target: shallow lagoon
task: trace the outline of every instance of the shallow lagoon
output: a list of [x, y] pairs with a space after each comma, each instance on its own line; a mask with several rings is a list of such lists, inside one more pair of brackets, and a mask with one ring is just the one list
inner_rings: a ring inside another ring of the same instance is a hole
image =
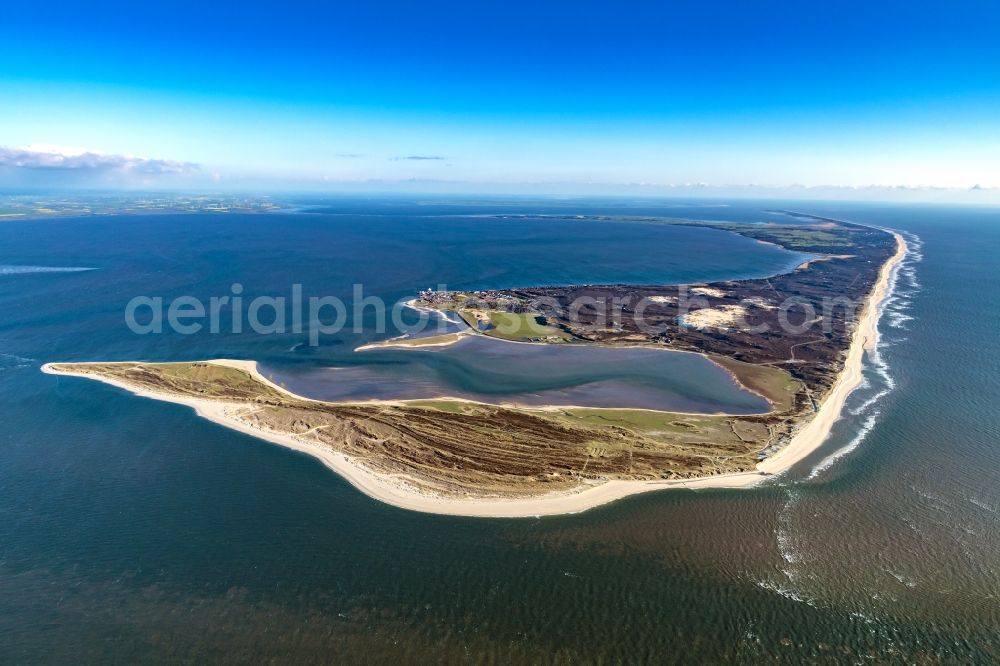
[[464, 338], [451, 346], [410, 349], [375, 349], [359, 352], [365, 364], [284, 372], [262, 366], [261, 371], [293, 392], [316, 399], [329, 400], [407, 399], [455, 397], [496, 404], [539, 405], [572, 405], [592, 407], [637, 408], [684, 412], [749, 414], [769, 411], [766, 399], [742, 389], [725, 370], [698, 354], [646, 348], [619, 348], [590, 345], [551, 345], [516, 343], [478, 336]]

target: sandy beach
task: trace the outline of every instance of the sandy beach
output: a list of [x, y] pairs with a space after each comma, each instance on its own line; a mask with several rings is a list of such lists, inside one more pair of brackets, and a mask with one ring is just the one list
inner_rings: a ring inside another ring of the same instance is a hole
[[[438, 514], [475, 517], [520, 518], [577, 513], [636, 494], [671, 488], [705, 489], [710, 488], [747, 488], [788, 469], [816, 450], [827, 438], [834, 423], [839, 419], [847, 397], [861, 384], [864, 354], [876, 344], [882, 303], [889, 294], [893, 272], [906, 255], [907, 248], [903, 237], [894, 233], [898, 250], [884, 265], [854, 332], [843, 370], [832, 388], [823, 399], [815, 416], [799, 428], [788, 444], [758, 465], [756, 471], [672, 481], [631, 481], [617, 480], [588, 484], [568, 492], [560, 492], [523, 499], [447, 498], [417, 492], [405, 479], [369, 472], [362, 460], [354, 459], [288, 433], [265, 430], [250, 424], [244, 417], [255, 408], [251, 405], [144, 391], [114, 380], [98, 376], [90, 377], [119, 387], [141, 396], [185, 405], [194, 409], [198, 415], [221, 425], [315, 457], [366, 495], [399, 508]], [[273, 383], [260, 373], [254, 361], [219, 359], [210, 363], [242, 369], [260, 381], [295, 398], [304, 399]], [[56, 370], [46, 363], [41, 370], [51, 374], [80, 375]]]
[[[198, 416], [234, 430], [313, 456], [366, 495], [399, 508], [435, 514], [474, 517], [513, 518], [535, 517], [576, 513], [639, 493], [668, 488], [696, 488], [745, 487], [764, 477], [757, 473], [745, 473], [679, 481], [608, 481], [570, 491], [523, 499], [476, 499], [462, 500], [419, 493], [404, 479], [374, 473], [365, 468], [363, 461], [349, 457], [290, 434], [261, 429], [250, 424], [243, 418], [255, 408], [249, 405], [145, 391], [112, 379], [96, 375], [88, 377], [128, 391], [141, 397], [184, 405], [192, 408]], [[255, 361], [219, 359], [207, 362], [244, 370], [260, 381], [287, 394], [303, 399], [274, 384], [259, 372]], [[80, 377], [84, 375], [56, 370], [49, 364], [44, 364], [41, 371], [50, 374]]]
[[394, 338], [389, 340], [370, 343], [356, 347], [354, 352], [362, 352], [374, 349], [416, 349], [432, 347], [444, 347], [453, 345], [465, 337], [474, 335], [471, 329], [451, 333], [421, 337]]
[[900, 234], [892, 232], [897, 244], [896, 253], [883, 265], [876, 283], [866, 303], [853, 335], [843, 370], [832, 388], [823, 399], [818, 411], [812, 420], [802, 426], [787, 445], [757, 466], [762, 473], [773, 474], [786, 470], [803, 459], [819, 447], [829, 435], [833, 425], [840, 417], [847, 398], [863, 381], [863, 364], [865, 351], [875, 348], [878, 338], [878, 325], [884, 301], [890, 294], [893, 272], [906, 256], [907, 244]]

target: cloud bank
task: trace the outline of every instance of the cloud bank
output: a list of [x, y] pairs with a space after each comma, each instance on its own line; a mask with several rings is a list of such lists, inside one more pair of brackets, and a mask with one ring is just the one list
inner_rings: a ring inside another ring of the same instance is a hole
[[85, 173], [97, 173], [118, 172], [123, 175], [134, 174], [139, 176], [186, 175], [197, 173], [200, 169], [198, 164], [162, 159], [153, 159], [128, 155], [109, 154], [91, 150], [49, 145], [37, 144], [21, 148], [16, 148], [0, 146], [0, 167], [15, 169]]
[[[611, 196], [838, 200], [1000, 204], [1000, 186], [989, 182], [963, 188], [874, 184], [853, 186], [732, 184], [651, 182], [608, 182], [597, 180], [457, 180], [414, 177], [397, 179], [370, 177], [368, 169], [344, 170], [338, 176], [299, 174], [294, 176], [252, 171], [219, 172], [192, 162], [114, 154], [89, 149], [45, 144], [34, 144], [24, 147], [0, 146], [0, 187], [6, 190], [76, 188], [110, 189], [159, 188], [193, 191], [200, 187], [237, 191], [271, 192], [275, 191], [330, 192], [373, 192], [585, 196]], [[374, 158], [398, 162], [449, 164], [449, 158], [431, 153]], [[338, 158], [360, 158], [366, 155], [359, 153], [337, 153]]]
[[392, 161], [399, 161], [403, 160], [416, 161], [436, 161], [445, 160], [446, 158], [442, 156], [430, 155], [431, 156], [423, 155], [412, 155], [408, 156], [400, 156], [392, 158]]

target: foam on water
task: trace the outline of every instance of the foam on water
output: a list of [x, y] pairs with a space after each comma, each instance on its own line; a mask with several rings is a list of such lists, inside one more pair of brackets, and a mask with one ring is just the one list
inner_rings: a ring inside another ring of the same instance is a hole
[[[877, 328], [874, 346], [866, 355], [868, 365], [859, 389], [863, 392], [875, 391], [858, 405], [846, 411], [849, 416], [862, 418], [859, 429], [848, 443], [820, 461], [807, 475], [806, 480], [813, 480], [831, 468], [840, 460], [858, 448], [878, 422], [882, 414], [879, 403], [897, 386], [882, 351], [895, 342]], [[776, 543], [783, 562], [780, 569], [788, 581], [780, 584], [770, 581], [757, 581], [757, 585], [791, 599], [816, 607], [816, 602], [810, 599], [805, 589], [810, 577], [803, 569], [809, 560], [802, 548], [808, 543], [796, 537], [794, 519], [798, 505], [803, 497], [793, 484], [787, 487], [788, 497], [777, 518]], [[903, 324], [912, 318], [907, 312], [912, 304], [912, 297], [919, 290], [912, 264], [919, 260], [920, 240], [916, 236], [906, 234], [909, 251], [906, 258], [892, 272], [889, 279], [888, 295], [880, 305], [880, 316], [884, 314], [890, 329], [901, 329]], [[916, 582], [893, 570], [885, 569], [901, 586], [914, 587]], [[851, 615], [868, 623], [876, 622], [874, 616], [855, 610]]]
[[792, 523], [796, 509], [803, 498], [801, 492], [793, 486], [785, 486], [786, 500], [778, 516], [776, 534], [776, 540], [778, 551], [783, 561], [778, 568], [786, 580], [778, 581], [770, 578], [753, 580], [757, 586], [790, 600], [818, 608], [824, 604], [807, 593], [803, 588], [803, 584], [808, 577], [802, 575], [802, 568], [807, 560], [801, 548], [802, 544], [796, 539], [794, 527]]
[[787, 599], [805, 604], [814, 608], [819, 607], [816, 601], [801, 595], [797, 592], [788, 588], [788, 587], [769, 580], [760, 580], [756, 581], [758, 587], [779, 595]]
[[38, 362], [36, 359], [21, 356], [15, 354], [0, 352], [0, 371], [5, 370], [22, 368], [31, 366]]
[[795, 510], [802, 498], [801, 493], [793, 487], [789, 487], [786, 491], [788, 496], [784, 505], [778, 516], [778, 526], [776, 532], [776, 540], [779, 553], [786, 564], [780, 568], [790, 583], [795, 583], [800, 577], [799, 566], [804, 560], [803, 554], [797, 547], [793, 529], [792, 520]]
[[0, 275], [38, 274], [41, 273], [66, 273], [90, 271], [98, 269], [91, 267], [69, 267], [47, 266], [4, 265], [0, 265]]
[[[878, 380], [874, 386], [867, 373], [859, 389], [877, 388], [876, 392], [857, 406], [848, 410], [849, 416], [865, 416], [856, 435], [844, 446], [822, 460], [811, 470], [806, 479], [811, 481], [830, 468], [839, 460], [857, 449], [877, 423], [882, 411], [877, 408], [878, 403], [896, 387], [896, 383], [882, 354], [883, 349], [892, 345], [893, 341], [886, 339], [881, 329], [876, 327], [875, 345], [867, 354], [869, 366]], [[880, 306], [880, 321], [883, 315], [891, 329], [906, 330], [905, 323], [914, 319], [908, 312], [912, 304], [912, 298], [919, 290], [914, 264], [921, 260], [922, 241], [915, 234], [903, 232], [908, 248], [906, 257], [894, 268], [889, 277], [888, 294]]]
[[[871, 412], [865, 420], [861, 428], [854, 438], [845, 446], [825, 458], [812, 469], [807, 477], [808, 480], [814, 479], [832, 466], [840, 459], [855, 450], [864, 440], [867, 435], [875, 425], [881, 415], [881, 411], [876, 409]], [[888, 391], [883, 391], [880, 396], [888, 393]]]
[[864, 402], [859, 407], [849, 410], [849, 414], [853, 416], [858, 416], [865, 412], [882, 398], [890, 392], [889, 389], [883, 389], [875, 394]]
[[887, 567], [883, 567], [883, 570], [900, 584], [910, 588], [916, 588], [918, 584], [915, 580], [901, 573]]
[[990, 514], [997, 515], [1000, 511], [996, 506], [992, 506], [984, 501], [974, 497], [966, 497], [967, 501], [977, 507]]

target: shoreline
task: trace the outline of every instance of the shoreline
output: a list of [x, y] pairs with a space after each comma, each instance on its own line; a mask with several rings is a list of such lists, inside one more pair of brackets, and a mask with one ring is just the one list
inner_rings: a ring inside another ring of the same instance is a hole
[[[408, 341], [418, 341], [423, 338], [395, 338], [361, 345], [355, 348], [353, 352], [363, 352], [378, 349], [417, 350], [422, 348], [445, 347], [452, 346], [466, 339], [481, 338], [496, 342], [523, 345], [549, 346], [553, 343], [524, 340], [512, 340], [488, 335], [470, 327], [459, 331], [442, 335], [425, 336], [426, 339], [446, 337], [450, 339], [428, 343], [404, 344]], [[549, 405], [519, 406], [515, 403], [489, 403], [463, 398], [444, 396], [435, 398], [416, 398], [400, 400], [386, 400], [352, 401], [351, 404], [358, 404], [423, 402], [430, 400], [460, 401], [521, 409], [555, 410], [560, 409], [581, 409], [630, 410], [692, 415], [721, 416], [740, 416], [744, 415], [725, 412], [714, 412], [710, 413], [669, 411], [638, 407], [594, 407], [571, 405]], [[762, 398], [769, 404], [770, 410], [753, 416], [775, 413], [777, 407], [772, 400], [759, 391], [745, 384], [734, 370], [720, 363], [717, 356], [706, 352], [687, 349], [671, 349], [656, 345], [639, 343], [618, 345], [605, 344], [599, 343], [586, 343], [586, 346], [613, 349], [646, 349], [669, 352], [677, 354], [691, 354], [705, 359], [725, 372], [739, 389]], [[403, 304], [417, 310], [438, 311], [420, 306], [413, 305], [415, 298]], [[571, 345], [580, 343], [564, 343]]]
[[[671, 488], [745, 488], [765, 477], [755, 471], [681, 480], [661, 481], [607, 481], [572, 490], [519, 499], [495, 498], [460, 500], [417, 492], [403, 480], [394, 481], [391, 477], [369, 471], [362, 462], [327, 448], [302, 440], [291, 434], [265, 430], [248, 425], [240, 416], [253, 409], [251, 405], [147, 391], [113, 379], [56, 370], [48, 362], [41, 367], [42, 373], [96, 380], [125, 390], [137, 396], [190, 407], [199, 417], [238, 432], [312, 456], [368, 497], [401, 509], [441, 515], [488, 518], [524, 518], [574, 514], [636, 494]], [[218, 359], [207, 362], [247, 371], [256, 379], [299, 399], [311, 400], [291, 393], [272, 383], [257, 370], [255, 361]]]
[[896, 238], [897, 248], [896, 253], [882, 265], [876, 284], [866, 300], [863, 313], [857, 322], [842, 370], [833, 386], [822, 399], [814, 417], [799, 428], [788, 443], [774, 454], [758, 464], [757, 469], [766, 474], [775, 474], [786, 471], [816, 450], [825, 442], [830, 433], [834, 423], [840, 419], [846, 401], [850, 394], [862, 384], [865, 352], [873, 349], [878, 339], [878, 323], [881, 318], [884, 302], [891, 294], [892, 276], [909, 251], [905, 240], [899, 232], [889, 231]]
[[[634, 495], [671, 488], [706, 489], [733, 489], [750, 487], [789, 469], [819, 448], [826, 440], [834, 423], [840, 419], [846, 399], [862, 383], [865, 352], [873, 348], [878, 338], [878, 325], [886, 298], [891, 294], [892, 276], [907, 253], [907, 244], [899, 233], [890, 231], [896, 240], [897, 252], [881, 266], [878, 280], [866, 300], [863, 313], [857, 322], [842, 370], [832, 387], [823, 398], [814, 416], [800, 427], [784, 447], [758, 464], [755, 470], [689, 479], [636, 481], [618, 480], [599, 482], [568, 491], [517, 499], [500, 498], [466, 499], [445, 498], [417, 492], [405, 481], [369, 471], [363, 462], [298, 438], [294, 435], [252, 427], [239, 417], [253, 409], [251, 405], [145, 391], [112, 379], [54, 370], [48, 362], [40, 368], [46, 373], [95, 379], [125, 389], [135, 395], [192, 407], [197, 415], [223, 426], [314, 457], [369, 497], [402, 509], [452, 516], [498, 518], [519, 518], [574, 514]], [[209, 362], [243, 370], [259, 381], [297, 399], [321, 402], [299, 396], [273, 383], [259, 372], [256, 362], [220, 359]]]

